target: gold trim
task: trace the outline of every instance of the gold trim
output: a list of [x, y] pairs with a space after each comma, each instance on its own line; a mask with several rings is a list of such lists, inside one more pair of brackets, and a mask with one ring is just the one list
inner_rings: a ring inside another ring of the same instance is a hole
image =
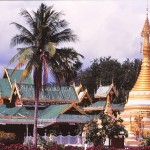
[[8, 73], [6, 68], [4, 68], [4, 70], [8, 79], [11, 89], [12, 88], [12, 84]]
[[[85, 89], [83, 94], [81, 98], [79, 99], [77, 103], [81, 103], [83, 100], [86, 95], [88, 99], [92, 104], [92, 100], [89, 94], [88, 95], [88, 91], [89, 90]], [[79, 92], [79, 94], [80, 94], [80, 93]]]
[[128, 109], [133, 109], [144, 110], [142, 109], [146, 110], [146, 109], [150, 110], [150, 106], [125, 106], [124, 110], [125, 108], [125, 110]]
[[84, 110], [83, 110], [78, 107], [77, 107], [75, 103], [72, 103], [71, 105], [66, 108], [66, 109], [61, 112], [61, 114], [63, 114], [69, 110], [69, 109], [73, 108], [80, 112], [81, 114], [85, 114]]

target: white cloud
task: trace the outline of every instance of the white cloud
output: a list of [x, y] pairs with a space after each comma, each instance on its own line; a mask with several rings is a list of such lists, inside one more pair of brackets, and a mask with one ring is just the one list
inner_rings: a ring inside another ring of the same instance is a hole
[[1, 64], [7, 64], [10, 58], [16, 53], [15, 49], [11, 49], [9, 46], [10, 40], [17, 32], [14, 26], [9, 24], [14, 21], [24, 25], [23, 18], [18, 14], [22, 8], [29, 10], [36, 10], [42, 2], [48, 5], [54, 5], [54, 9], [57, 11], [63, 11], [65, 14], [64, 18], [70, 23], [70, 26], [75, 32], [78, 36], [80, 41], [77, 43], [72, 43], [68, 45], [74, 46], [77, 51], [85, 56], [83, 68], [89, 67], [91, 61], [95, 58], [99, 58], [105, 56], [110, 56], [119, 60], [119, 61], [123, 61], [127, 58], [133, 58], [141, 57], [140, 50], [140, 43], [142, 40], [140, 36], [140, 33], [142, 30], [146, 16], [146, 1], [144, 5], [143, 1], [137, 0], [121, 0], [123, 1], [115, 0], [111, 0], [103, 1], [105, 0], [95, 1], [67, 1], [62, 1], [0, 1], [0, 21], [1, 19], [0, 28], [0, 58]]

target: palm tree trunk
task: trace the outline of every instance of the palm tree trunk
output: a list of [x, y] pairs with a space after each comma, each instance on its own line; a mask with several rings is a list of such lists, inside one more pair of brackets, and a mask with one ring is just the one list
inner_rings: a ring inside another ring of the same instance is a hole
[[38, 100], [39, 99], [35, 98], [35, 104], [34, 117], [34, 123], [33, 136], [34, 137], [33, 141], [34, 139], [33, 143], [36, 149], [37, 147], [37, 128], [38, 114]]

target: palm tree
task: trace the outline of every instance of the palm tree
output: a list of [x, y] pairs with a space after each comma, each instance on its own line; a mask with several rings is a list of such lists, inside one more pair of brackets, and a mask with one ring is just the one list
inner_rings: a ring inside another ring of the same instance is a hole
[[83, 59], [83, 56], [75, 51], [73, 48], [64, 47], [60, 48], [59, 44], [66, 42], [73, 42], [77, 41], [77, 37], [69, 27], [68, 29], [68, 23], [64, 20], [60, 18], [63, 15], [62, 12], [57, 12], [53, 10], [53, 6], [48, 7], [44, 4], [41, 4], [37, 11], [31, 14], [26, 10], [21, 10], [21, 15], [25, 18], [28, 25], [28, 28], [27, 28], [20, 24], [13, 22], [11, 23], [19, 30], [19, 34], [15, 35], [11, 40], [10, 46], [15, 46], [21, 44], [25, 45], [21, 48], [17, 48], [18, 52], [9, 62], [9, 64], [14, 63], [12, 62], [17, 61], [16, 65], [13, 72], [19, 67], [25, 66], [25, 71], [24, 69], [21, 79], [21, 83], [29, 74], [33, 73], [34, 84], [35, 94], [35, 100], [34, 123], [34, 127], [33, 131], [34, 141], [34, 145], [37, 146], [37, 129], [38, 107], [39, 95], [43, 85], [46, 85], [48, 82], [48, 71], [54, 76], [54, 78], [59, 85], [63, 81], [69, 83], [76, 75], [77, 70], [81, 68], [82, 63], [80, 61], [78, 57], [81, 56]]

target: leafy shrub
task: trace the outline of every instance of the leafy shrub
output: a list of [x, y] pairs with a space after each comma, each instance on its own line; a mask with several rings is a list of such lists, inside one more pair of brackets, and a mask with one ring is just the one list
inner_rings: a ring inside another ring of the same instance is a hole
[[[114, 138], [116, 136], [118, 137], [121, 133], [122, 131], [125, 137], [129, 136], [128, 135], [128, 133], [124, 126], [125, 125], [122, 125], [123, 120], [120, 118], [113, 118], [113, 117], [108, 115], [103, 112], [102, 112], [98, 115], [100, 116], [96, 119], [91, 120], [91, 121], [86, 124], [86, 143], [93, 143], [95, 147], [96, 146], [99, 145], [103, 146], [107, 136], [110, 139]], [[99, 123], [98, 121], [99, 119]]]
[[12, 140], [10, 141], [15, 140], [16, 136], [15, 133], [8, 132], [0, 131], [0, 142], [1, 142], [7, 141]]
[[141, 143], [141, 145], [148, 146], [150, 146], [150, 135], [146, 137], [143, 137], [143, 139]]

